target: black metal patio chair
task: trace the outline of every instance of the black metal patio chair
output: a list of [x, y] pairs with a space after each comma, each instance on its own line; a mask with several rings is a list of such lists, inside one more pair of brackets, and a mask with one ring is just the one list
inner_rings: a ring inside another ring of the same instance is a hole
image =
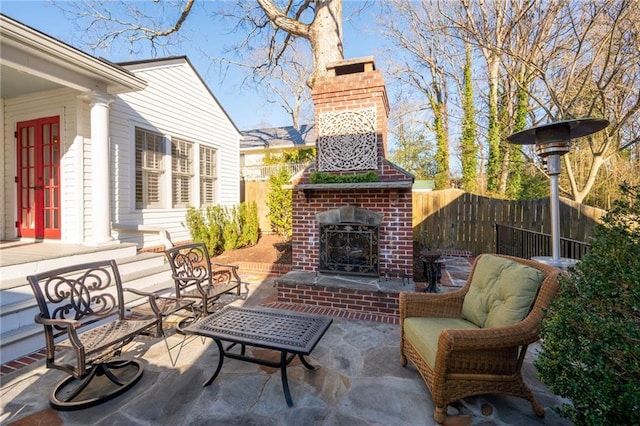
[[195, 307], [201, 316], [205, 316], [214, 312], [214, 304], [222, 295], [234, 291], [239, 296], [242, 282], [238, 274], [238, 266], [212, 262], [208, 251], [204, 243], [193, 243], [166, 249], [165, 253], [172, 269], [176, 292], [176, 298], [181, 299], [189, 299], [196, 300]]
[[[139, 335], [156, 333], [162, 321], [161, 311], [155, 302], [156, 296], [136, 290], [123, 288], [120, 275], [115, 260], [105, 260], [60, 268], [26, 277], [34, 292], [40, 312], [35, 316], [35, 322], [44, 325], [47, 368], [59, 369], [70, 375], [60, 382], [50, 394], [50, 405], [57, 410], [76, 410], [100, 404], [121, 394], [132, 387], [143, 375], [143, 365], [138, 359], [122, 359], [123, 348]], [[126, 317], [124, 294], [125, 290], [146, 297], [154, 315], [143, 319], [131, 319]]]

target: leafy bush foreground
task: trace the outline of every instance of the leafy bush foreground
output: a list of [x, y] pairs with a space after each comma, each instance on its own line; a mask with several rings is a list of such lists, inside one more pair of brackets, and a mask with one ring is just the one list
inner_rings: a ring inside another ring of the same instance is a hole
[[257, 244], [259, 236], [259, 225], [256, 201], [248, 203], [242, 203], [238, 206], [229, 207], [217, 206], [209, 206], [203, 209], [189, 207], [186, 216], [186, 226], [190, 232], [193, 242], [204, 242], [211, 256], [215, 256], [225, 251]]
[[555, 394], [569, 399], [571, 403], [559, 408], [560, 414], [570, 419], [577, 425], [640, 425], [640, 187], [622, 187], [627, 198], [626, 202], [618, 202], [594, 230], [591, 252], [570, 271], [570, 275], [561, 278], [561, 292], [553, 302], [542, 326], [542, 350], [536, 362], [540, 377]]

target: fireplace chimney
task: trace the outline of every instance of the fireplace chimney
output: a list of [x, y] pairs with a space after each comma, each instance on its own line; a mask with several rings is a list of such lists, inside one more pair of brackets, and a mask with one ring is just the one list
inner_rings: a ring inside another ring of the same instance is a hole
[[[317, 79], [312, 92], [315, 108], [317, 139], [316, 161], [293, 179], [293, 214], [292, 267], [294, 271], [343, 273], [399, 277], [411, 279], [413, 274], [412, 187], [414, 176], [386, 159], [389, 105], [382, 73], [376, 69], [372, 56], [331, 63], [327, 66], [328, 74]], [[355, 175], [373, 172], [377, 178], [375, 182], [357, 180], [351, 183], [313, 183], [311, 178], [317, 171], [335, 175]]]
[[389, 105], [384, 80], [380, 71], [377, 71], [373, 57], [365, 57], [331, 63], [327, 66], [328, 74], [316, 81], [311, 95], [315, 105], [315, 117], [318, 134], [317, 147], [317, 170], [337, 173], [370, 170], [381, 171], [382, 159], [386, 158]]

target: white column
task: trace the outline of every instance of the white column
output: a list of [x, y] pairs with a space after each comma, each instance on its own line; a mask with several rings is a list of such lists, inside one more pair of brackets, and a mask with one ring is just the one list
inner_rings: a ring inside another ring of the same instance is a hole
[[114, 242], [111, 235], [110, 216], [110, 175], [109, 170], [110, 166], [109, 137], [109, 104], [113, 101], [107, 93], [93, 91], [89, 94], [91, 123], [91, 151], [92, 203], [91, 208], [92, 232], [91, 245], [98, 245], [109, 244]]

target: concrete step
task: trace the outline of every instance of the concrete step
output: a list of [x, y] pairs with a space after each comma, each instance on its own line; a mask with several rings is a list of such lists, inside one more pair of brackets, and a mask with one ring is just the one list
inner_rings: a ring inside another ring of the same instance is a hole
[[[136, 244], [122, 244], [98, 248], [75, 246], [69, 254], [65, 255], [66, 245], [49, 244], [42, 248], [43, 251], [26, 251], [23, 255], [19, 254], [21, 247], [3, 248], [3, 260], [0, 269], [0, 289], [3, 290], [16, 285], [21, 285], [20, 280], [30, 275], [70, 265], [108, 259], [122, 259], [136, 256]], [[8, 261], [9, 258], [16, 258], [12, 261]]]

